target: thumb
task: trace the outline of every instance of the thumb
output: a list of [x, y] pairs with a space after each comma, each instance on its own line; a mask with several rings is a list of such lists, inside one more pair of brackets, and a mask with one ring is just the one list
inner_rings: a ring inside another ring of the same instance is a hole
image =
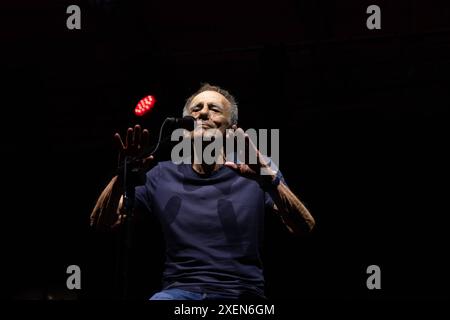
[[225, 166], [230, 168], [236, 170], [238, 169], [238, 165], [237, 164], [233, 162], [228, 161], [224, 163]]
[[143, 167], [146, 169], [148, 169], [152, 163], [152, 161], [154, 158], [153, 154], [152, 156], [151, 154], [150, 156], [144, 159], [143, 160]]

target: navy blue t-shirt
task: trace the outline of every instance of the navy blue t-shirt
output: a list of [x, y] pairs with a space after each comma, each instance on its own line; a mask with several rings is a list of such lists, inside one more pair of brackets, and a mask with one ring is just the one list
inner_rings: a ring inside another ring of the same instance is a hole
[[170, 161], [160, 163], [147, 173], [147, 180], [145, 185], [136, 188], [136, 206], [149, 212], [157, 217], [161, 224], [166, 244], [166, 253], [165, 270], [163, 276], [163, 289], [172, 288], [180, 288], [196, 292], [223, 293], [238, 296], [242, 294], [253, 294], [264, 296], [264, 280], [260, 252], [263, 238], [264, 216], [265, 209], [274, 205], [269, 195], [263, 191], [257, 182], [239, 175], [225, 166], [207, 176], [196, 173], [190, 164], [175, 164]]

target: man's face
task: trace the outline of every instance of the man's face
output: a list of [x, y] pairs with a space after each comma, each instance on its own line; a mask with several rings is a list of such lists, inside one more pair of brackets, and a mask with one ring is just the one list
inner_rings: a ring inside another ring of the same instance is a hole
[[189, 114], [197, 120], [196, 127], [193, 132], [194, 137], [204, 136], [208, 137], [217, 136], [219, 130], [224, 137], [225, 133], [225, 130], [231, 126], [231, 104], [224, 96], [217, 92], [213, 91], [205, 91], [195, 96], [188, 108]]

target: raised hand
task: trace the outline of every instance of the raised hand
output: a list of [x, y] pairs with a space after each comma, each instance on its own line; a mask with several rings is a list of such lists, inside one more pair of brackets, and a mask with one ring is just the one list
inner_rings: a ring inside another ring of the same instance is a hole
[[[269, 164], [265, 158], [257, 148], [252, 141], [248, 135], [244, 132], [242, 128], [237, 128], [237, 126], [233, 125], [234, 132], [230, 132], [230, 136], [226, 138], [233, 138], [235, 137], [239, 140], [245, 140], [245, 150], [238, 150], [238, 153], [245, 153], [244, 157], [241, 158], [247, 159], [244, 163], [238, 163], [227, 161], [224, 165], [234, 170], [239, 174], [245, 177], [255, 180], [259, 182], [264, 182], [272, 180], [276, 176], [276, 172], [272, 172]], [[252, 162], [247, 160], [253, 158], [249, 155], [256, 155], [256, 163], [250, 163]], [[263, 175], [263, 171], [265, 171]]]
[[124, 180], [122, 180], [124, 169], [123, 165], [126, 158], [127, 161], [127, 182], [125, 187], [133, 187], [145, 183], [145, 173], [152, 163], [153, 157], [144, 155], [149, 143], [149, 133], [147, 129], [142, 130], [138, 124], [133, 128], [128, 128], [124, 141], [118, 132], [114, 135], [114, 139], [119, 151], [119, 169], [118, 175], [114, 177], [101, 193], [93, 210], [90, 217], [90, 225], [98, 229], [102, 229], [111, 230], [123, 224], [125, 220], [125, 216], [123, 212], [123, 206]]
[[149, 144], [149, 133], [147, 129], [142, 130], [141, 126], [137, 124], [134, 128], [128, 128], [126, 134], [124, 142], [119, 133], [115, 133], [114, 138], [116, 145], [119, 150], [119, 154], [121, 158], [125, 157], [142, 158], [142, 160], [149, 160], [152, 158], [150, 157], [145, 158], [143, 152], [148, 148]]
[[148, 151], [149, 141], [149, 133], [147, 129], [142, 130], [140, 125], [135, 125], [135, 128], [128, 128], [126, 134], [124, 142], [119, 133], [114, 134], [114, 138], [119, 151], [119, 162], [118, 160], [119, 175], [123, 173], [125, 161], [127, 165], [127, 172], [128, 182], [131, 185], [141, 185], [145, 183], [145, 173], [150, 167], [153, 161], [154, 157], [150, 155], [146, 155], [145, 152]]

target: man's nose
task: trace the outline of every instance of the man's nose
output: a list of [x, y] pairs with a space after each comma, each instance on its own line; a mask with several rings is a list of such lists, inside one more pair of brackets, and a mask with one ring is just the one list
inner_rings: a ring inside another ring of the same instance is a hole
[[199, 114], [199, 118], [202, 119], [208, 119], [209, 117], [209, 110], [207, 106], [205, 106], [200, 110]]

